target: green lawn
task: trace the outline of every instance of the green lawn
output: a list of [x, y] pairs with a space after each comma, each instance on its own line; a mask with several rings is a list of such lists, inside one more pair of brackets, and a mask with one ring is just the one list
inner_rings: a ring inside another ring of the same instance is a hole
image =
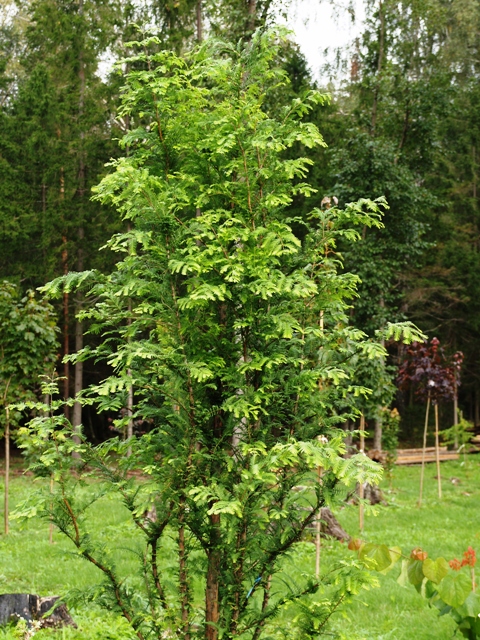
[[[390, 506], [378, 508], [378, 516], [367, 516], [363, 540], [400, 546], [405, 553], [418, 546], [427, 551], [431, 557], [444, 556], [448, 561], [454, 557], [460, 558], [469, 545], [480, 552], [480, 456], [471, 456], [466, 467], [459, 462], [444, 462], [441, 467], [443, 495], [442, 501], [438, 500], [435, 464], [426, 465], [424, 505], [421, 509], [417, 508], [420, 471], [420, 466], [394, 468], [393, 491], [385, 493]], [[446, 640], [452, 638], [456, 626], [449, 616], [439, 617], [413, 589], [400, 587], [396, 582], [399, 571], [399, 567], [386, 576], [379, 575], [381, 588], [361, 595], [349, 609], [347, 619], [337, 622], [337, 629], [350, 639], [401, 640]], [[348, 506], [338, 514], [339, 519], [350, 534], [358, 535], [358, 509]], [[452, 479], [458, 479], [458, 483], [452, 483]]]
[[[418, 546], [424, 548], [433, 558], [442, 555], [448, 559], [461, 556], [469, 544], [480, 552], [480, 457], [471, 456], [467, 469], [458, 462], [442, 463], [444, 497], [441, 503], [436, 496], [435, 465], [427, 465], [424, 507], [416, 508], [420, 467], [395, 468], [392, 492], [384, 487], [389, 506], [378, 508], [377, 516], [367, 515], [363, 539], [401, 547], [405, 553]], [[28, 592], [43, 595], [64, 593], [67, 589], [81, 588], [99, 581], [99, 576], [93, 568], [73, 553], [72, 547], [58, 533], [54, 533], [54, 545], [49, 544], [48, 523], [32, 517], [28, 522], [12, 521], [9, 537], [0, 536], [0, 592]], [[374, 639], [415, 640], [446, 640], [452, 637], [455, 626], [448, 616], [440, 618], [412, 588], [401, 588], [395, 580], [399, 572], [398, 567], [386, 576], [379, 575], [380, 588], [362, 592], [348, 609], [338, 613], [334, 621], [335, 630], [346, 640]], [[76, 631], [70, 629], [55, 633], [46, 631], [36, 634], [36, 638], [111, 640], [126, 640], [133, 637], [122, 620], [85, 605], [72, 612], [79, 626]], [[133, 532], [126, 522], [124, 509], [117, 501], [104, 498], [94, 509], [94, 534], [115, 543], [118, 548], [117, 561], [127, 575], [133, 558], [126, 548]], [[326, 568], [337, 560], [352, 554], [338, 542], [325, 542], [322, 548], [322, 564]], [[18, 475], [12, 481], [12, 506], [27, 496], [34, 486], [33, 478]], [[314, 544], [300, 543], [297, 555], [297, 566], [292, 571], [313, 569], [315, 554]], [[358, 535], [358, 507], [346, 507], [337, 514], [345, 529], [352, 535]], [[11, 632], [0, 632], [0, 638], [14, 638]], [[453, 485], [450, 478], [457, 478], [459, 482]]]

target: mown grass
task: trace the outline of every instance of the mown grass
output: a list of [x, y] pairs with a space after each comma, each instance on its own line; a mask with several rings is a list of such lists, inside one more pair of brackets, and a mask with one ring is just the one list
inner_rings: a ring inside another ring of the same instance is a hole
[[[480, 552], [480, 457], [471, 456], [466, 466], [459, 462], [442, 463], [444, 498], [438, 501], [434, 465], [427, 465], [424, 507], [417, 509], [420, 467], [400, 467], [395, 469], [392, 490], [386, 480], [383, 487], [389, 506], [377, 508], [377, 515], [367, 515], [362, 539], [401, 547], [405, 553], [418, 546], [424, 548], [433, 558], [442, 555], [448, 559], [460, 557], [469, 544]], [[28, 592], [42, 595], [61, 594], [68, 590], [85, 588], [102, 580], [97, 571], [74, 553], [73, 546], [55, 531], [53, 545], [49, 544], [49, 524], [37, 517], [25, 521], [12, 521], [9, 537], [0, 536], [0, 593]], [[385, 576], [379, 575], [380, 588], [362, 592], [349, 606], [334, 616], [334, 630], [347, 640], [446, 640], [453, 637], [455, 626], [449, 616], [441, 617], [411, 588], [400, 587], [395, 580], [399, 572], [398, 567]], [[124, 576], [134, 572], [135, 558], [127, 549], [131, 545], [133, 532], [128, 524], [125, 508], [115, 499], [103, 498], [92, 509], [92, 534], [116, 547], [115, 556]], [[60, 640], [128, 640], [135, 637], [120, 618], [89, 605], [76, 607], [72, 612], [79, 628], [40, 632], [34, 637]], [[297, 556], [292, 563], [292, 572], [313, 570], [315, 558], [314, 544], [301, 543]], [[326, 568], [352, 554], [338, 542], [324, 542], [322, 549], [322, 566]], [[11, 496], [13, 507], [35, 489], [33, 478], [19, 474], [13, 478]], [[358, 535], [358, 507], [348, 506], [338, 511], [337, 516], [350, 535]], [[1, 630], [0, 639], [11, 640], [16, 637], [12, 630]]]
[[[462, 462], [444, 462], [441, 466], [443, 497], [440, 502], [437, 495], [436, 469], [434, 464], [427, 464], [423, 505], [421, 509], [417, 507], [420, 473], [420, 466], [394, 468], [393, 489], [388, 491], [388, 482], [384, 481], [384, 492], [390, 506], [379, 507], [377, 516], [366, 516], [364, 535], [360, 536], [365, 540], [401, 547], [404, 553], [421, 546], [433, 558], [442, 556], [449, 560], [455, 557], [460, 558], [469, 545], [480, 552], [480, 456], [470, 456], [465, 466]], [[446, 640], [452, 638], [455, 631], [455, 625], [449, 616], [440, 617], [412, 587], [404, 588], [396, 583], [400, 568], [396, 568], [386, 576], [379, 575], [380, 588], [360, 595], [349, 608], [345, 619], [336, 623], [336, 627], [344, 633], [346, 638], [356, 639], [395, 640]], [[353, 507], [347, 507], [337, 514], [348, 533], [359, 535], [358, 526], [358, 510]]]

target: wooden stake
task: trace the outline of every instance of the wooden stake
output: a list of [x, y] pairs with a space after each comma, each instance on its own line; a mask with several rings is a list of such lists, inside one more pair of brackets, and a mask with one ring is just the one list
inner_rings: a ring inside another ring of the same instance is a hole
[[422, 461], [420, 480], [420, 490], [418, 503], [418, 507], [421, 507], [422, 503], [423, 492], [424, 478], [425, 463], [426, 447], [428, 427], [428, 423], [430, 404], [430, 390], [428, 393], [426, 411], [424, 431], [423, 438]]
[[[133, 386], [130, 384], [128, 388], [127, 405], [127, 414], [128, 418], [127, 433], [127, 441], [131, 442], [133, 437]], [[131, 456], [132, 452], [131, 446], [129, 446], [127, 450], [127, 457]], [[127, 369], [127, 374], [130, 378], [132, 375], [131, 369]]]
[[453, 426], [455, 427], [454, 434], [454, 448], [457, 452], [459, 447], [458, 432], [458, 393], [456, 379], [454, 381], [454, 388], [453, 411]]
[[[316, 577], [318, 581], [320, 574], [320, 569], [321, 547], [321, 508], [317, 514], [316, 529]], [[321, 330], [324, 331], [324, 312], [322, 309], [320, 312], [319, 325]], [[318, 467], [318, 482], [320, 485], [321, 479], [322, 471], [321, 467]], [[321, 390], [321, 378], [318, 382], [319, 390]]]
[[7, 404], [6, 409], [5, 443], [5, 476], [4, 499], [4, 530], [6, 536], [9, 532], [9, 486], [10, 464], [10, 435], [9, 412], [9, 408]]
[[[364, 529], [364, 506], [363, 502], [364, 496], [364, 486], [363, 482], [359, 482], [359, 500], [360, 498], [359, 507], [359, 527], [361, 533]], [[360, 418], [360, 453], [364, 454], [364, 441], [365, 423], [365, 419], [363, 413]]]
[[[50, 516], [49, 540], [49, 544], [53, 544], [53, 525], [52, 516]], [[53, 490], [54, 484], [53, 474], [51, 474], [50, 479], [50, 493], [53, 494]], [[53, 509], [53, 501], [51, 504], [51, 508]]]
[[[321, 547], [321, 510], [320, 508], [317, 515], [316, 526], [316, 567], [315, 571], [317, 580], [319, 579], [320, 575], [320, 569]], [[321, 477], [322, 473], [321, 467], [318, 467], [318, 483], [322, 482], [321, 481]]]
[[[133, 438], [133, 403], [134, 399], [133, 386], [131, 383], [128, 387], [127, 404], [127, 414], [128, 418], [127, 431], [127, 441], [131, 443]], [[128, 310], [127, 325], [129, 328], [132, 323], [132, 302], [130, 297], [128, 300]], [[132, 453], [132, 448], [130, 444], [127, 450], [127, 457], [130, 457]], [[132, 376], [132, 371], [129, 367], [127, 370], [127, 375], [131, 380]], [[132, 243], [130, 241], [129, 250], [129, 255], [132, 255], [133, 251]], [[131, 341], [131, 337], [128, 332], [127, 339], [129, 344]], [[130, 224], [128, 224], [128, 231], [130, 232], [131, 228]]]
[[437, 473], [438, 495], [439, 499], [443, 498], [442, 497], [441, 475], [440, 466], [440, 458], [439, 435], [439, 425], [438, 406], [437, 402], [434, 407], [435, 411], [435, 441], [436, 463]]

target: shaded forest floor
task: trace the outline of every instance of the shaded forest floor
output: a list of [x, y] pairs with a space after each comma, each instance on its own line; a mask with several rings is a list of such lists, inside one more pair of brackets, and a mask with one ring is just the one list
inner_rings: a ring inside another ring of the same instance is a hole
[[[444, 499], [440, 502], [436, 496], [435, 464], [427, 465], [424, 507], [420, 510], [416, 507], [420, 470], [419, 466], [395, 468], [391, 490], [387, 479], [382, 486], [390, 506], [377, 508], [377, 515], [367, 514], [363, 540], [400, 546], [405, 553], [420, 545], [434, 558], [442, 555], [448, 560], [460, 557], [469, 545], [480, 552], [480, 456], [470, 456], [466, 465], [461, 462], [447, 462], [442, 464]], [[28, 592], [43, 595], [59, 594], [99, 583], [101, 579], [93, 568], [75, 554], [72, 546], [58, 533], [54, 532], [54, 545], [49, 544], [49, 524], [33, 516], [29, 521], [12, 521], [9, 537], [0, 536], [0, 593]], [[334, 618], [334, 629], [344, 640], [432, 640], [447, 640], [453, 637], [455, 626], [448, 616], [441, 618], [412, 587], [402, 588], [395, 582], [399, 571], [398, 566], [386, 576], [379, 575], [380, 588], [361, 592], [350, 606]], [[106, 613], [92, 605], [79, 603], [72, 613], [80, 628], [38, 632], [34, 637], [68, 640], [128, 640], [135, 637], [120, 618]], [[117, 564], [127, 576], [134, 568], [133, 559], [126, 549], [131, 532], [123, 506], [115, 500], [103, 498], [102, 503], [94, 506], [92, 533], [118, 545]], [[303, 571], [314, 571], [315, 547], [310, 542], [301, 542], [284, 569], [294, 578]], [[17, 473], [11, 482], [13, 507], [34, 491], [36, 484], [31, 476], [23, 476]], [[322, 543], [322, 568], [328, 570], [329, 565], [351, 554], [344, 545], [334, 541]], [[358, 536], [358, 507], [348, 506], [338, 512], [337, 516], [346, 530], [353, 536]], [[11, 640], [17, 637], [13, 631], [0, 631], [0, 638]]]

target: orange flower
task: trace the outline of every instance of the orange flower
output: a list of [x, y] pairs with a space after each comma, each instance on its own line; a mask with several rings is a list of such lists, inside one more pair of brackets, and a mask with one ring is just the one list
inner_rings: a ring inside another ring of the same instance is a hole
[[467, 550], [463, 555], [462, 566], [467, 566], [474, 567], [476, 563], [476, 553], [474, 549], [470, 546], [469, 546]]
[[449, 565], [453, 570], [458, 571], [462, 567], [462, 563], [457, 559], [455, 558], [449, 561]]
[[362, 541], [359, 539], [352, 538], [349, 543], [348, 545], [348, 549], [354, 551], [358, 551], [360, 548], [362, 544]]
[[428, 555], [428, 553], [424, 551], [419, 547], [413, 549], [410, 556], [411, 558], [422, 562], [427, 559]]

